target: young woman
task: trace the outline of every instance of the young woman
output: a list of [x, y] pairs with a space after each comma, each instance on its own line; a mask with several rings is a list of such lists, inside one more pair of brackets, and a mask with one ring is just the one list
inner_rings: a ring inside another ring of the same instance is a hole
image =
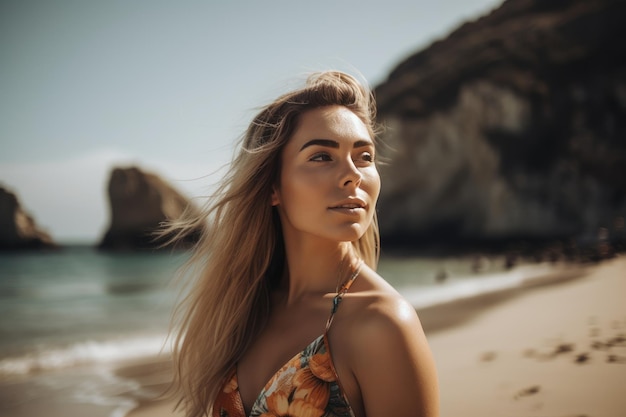
[[190, 262], [198, 279], [185, 302], [174, 352], [177, 369], [175, 383], [182, 398], [180, 403], [188, 416], [307, 416], [406, 417], [438, 415], [438, 391], [435, 367], [415, 309], [376, 273], [379, 247], [375, 206], [381, 185], [377, 170], [374, 121], [375, 105], [370, 93], [352, 77], [342, 72], [323, 72], [309, 78], [304, 88], [285, 94], [261, 110], [249, 126], [238, 155], [202, 217], [178, 225], [179, 237], [208, 220], [208, 226]]

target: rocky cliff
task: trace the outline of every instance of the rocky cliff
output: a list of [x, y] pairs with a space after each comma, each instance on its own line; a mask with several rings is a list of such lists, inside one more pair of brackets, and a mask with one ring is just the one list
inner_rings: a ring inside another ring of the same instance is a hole
[[[135, 166], [127, 168], [116, 168], [112, 171], [108, 186], [111, 220], [110, 225], [99, 246], [102, 249], [145, 249], [159, 247], [162, 241], [155, 240], [154, 232], [158, 230], [162, 222], [180, 217], [186, 208], [190, 206], [190, 201], [166, 182], [156, 175], [144, 172]], [[199, 236], [191, 234], [184, 243], [193, 243]]]
[[508, 0], [488, 15], [460, 27], [446, 38], [411, 56], [393, 70], [386, 81], [375, 89], [379, 119], [387, 127], [381, 138], [389, 145], [389, 163], [381, 167], [383, 186], [379, 205], [381, 233], [387, 242], [420, 243], [436, 241], [499, 241], [524, 238], [549, 239], [577, 236], [595, 236], [600, 228], [612, 229], [626, 214], [626, 41], [626, 2], [619, 0]]
[[49, 234], [39, 228], [33, 218], [22, 208], [16, 195], [4, 188], [0, 187], [0, 250], [39, 249], [51, 248], [56, 246]]

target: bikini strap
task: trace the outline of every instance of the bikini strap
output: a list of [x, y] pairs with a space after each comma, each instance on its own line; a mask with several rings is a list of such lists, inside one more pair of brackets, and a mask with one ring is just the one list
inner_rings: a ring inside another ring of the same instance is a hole
[[333, 302], [330, 315], [327, 321], [326, 327], [325, 331], [328, 332], [333, 320], [334, 316], [338, 309], [343, 297], [348, 291], [358, 276], [360, 272], [363, 261], [359, 259], [359, 262], [356, 267], [354, 271], [351, 275], [342, 285], [338, 290], [337, 293], [333, 299]]

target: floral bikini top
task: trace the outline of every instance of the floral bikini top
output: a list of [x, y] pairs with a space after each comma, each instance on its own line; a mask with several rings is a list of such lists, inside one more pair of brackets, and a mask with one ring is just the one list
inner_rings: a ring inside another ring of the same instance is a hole
[[[342, 388], [330, 354], [327, 333], [344, 294], [347, 292], [359, 273], [360, 265], [333, 298], [333, 306], [324, 333], [307, 346], [303, 351], [297, 354], [276, 372], [267, 383], [252, 406], [249, 417], [313, 416], [318, 417], [354, 417], [352, 409]], [[217, 396], [212, 409], [212, 417], [246, 417], [239, 390], [236, 366]]]

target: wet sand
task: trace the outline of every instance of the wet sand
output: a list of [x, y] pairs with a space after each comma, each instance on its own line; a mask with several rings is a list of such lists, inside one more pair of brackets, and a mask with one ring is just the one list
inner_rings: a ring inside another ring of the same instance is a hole
[[[594, 266], [572, 265], [557, 266], [549, 275], [537, 279], [524, 288], [500, 292], [420, 310], [419, 313], [437, 364], [441, 396], [441, 416], [577, 417], [613, 417], [626, 415], [626, 279], [626, 257], [622, 256]], [[168, 365], [160, 361], [123, 367], [118, 371], [126, 376], [137, 378], [146, 389], [138, 407], [130, 413], [130, 417], [162, 417], [183, 415], [173, 413], [174, 401], [149, 399], [166, 385]]]

